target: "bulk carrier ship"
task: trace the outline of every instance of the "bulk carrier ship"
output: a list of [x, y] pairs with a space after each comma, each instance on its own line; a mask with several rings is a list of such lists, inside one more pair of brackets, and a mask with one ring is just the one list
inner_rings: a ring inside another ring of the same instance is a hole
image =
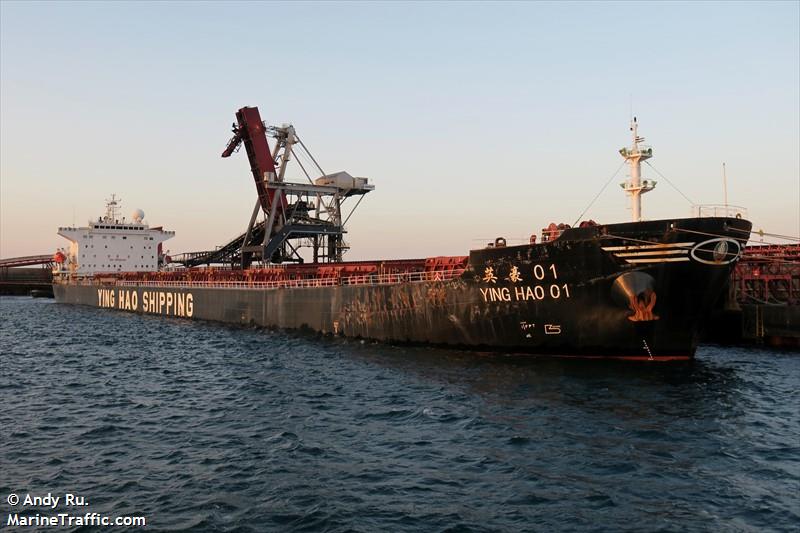
[[[513, 354], [644, 360], [686, 360], [694, 357], [700, 328], [719, 296], [750, 235], [751, 223], [727, 208], [718, 216], [644, 221], [641, 215], [641, 196], [655, 188], [655, 182], [641, 178], [641, 162], [652, 157], [652, 148], [643, 144], [635, 118], [631, 125], [632, 145], [620, 150], [630, 169], [630, 178], [621, 185], [630, 198], [633, 222], [606, 224], [584, 221], [576, 227], [552, 224], [524, 245], [508, 245], [503, 237], [464, 256], [346, 262], [345, 224], [365, 195], [375, 189], [367, 180], [343, 172], [324, 174], [291, 125], [267, 126], [254, 106], [238, 110], [232, 138], [221, 156], [227, 158], [244, 146], [256, 186], [257, 200], [244, 233], [218, 249], [167, 257], [160, 244], [175, 234], [143, 223], [143, 212], [136, 210], [129, 222], [119, 218], [117, 200], [112, 196], [105, 215], [85, 228], [60, 228], [58, 233], [71, 241], [70, 247], [56, 252], [53, 288], [56, 301], [141, 313], [316, 332], [393, 343], [409, 343]], [[308, 182], [303, 183], [284, 180], [289, 161], [296, 160]]]

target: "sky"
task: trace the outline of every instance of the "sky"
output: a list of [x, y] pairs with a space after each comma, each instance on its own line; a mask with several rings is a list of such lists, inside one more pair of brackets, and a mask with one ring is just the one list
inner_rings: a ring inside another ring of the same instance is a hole
[[[617, 149], [629, 144], [631, 111], [638, 117], [640, 132], [654, 148], [652, 164], [670, 183], [645, 164], [643, 177], [659, 181], [655, 191], [643, 196], [643, 217], [652, 219], [690, 216], [692, 204], [723, 203], [722, 163], [726, 162], [729, 203], [746, 207], [755, 227], [776, 234], [800, 236], [800, 2], [592, 2], [588, 3], [244, 2], [0, 2], [0, 258], [49, 253], [68, 242], [55, 234], [58, 226], [81, 225], [102, 214], [111, 192], [122, 198], [124, 214], [141, 207], [149, 224], [177, 231], [165, 245], [172, 253], [210, 249], [245, 231], [256, 196], [244, 149], [227, 160], [221, 158], [237, 108], [256, 105], [270, 124], [292, 123], [324, 170], [368, 177], [375, 186], [348, 223], [349, 260], [465, 254], [500, 235], [515, 243], [553, 222], [573, 223], [596, 195], [603, 191], [584, 217], [606, 224], [630, 220], [629, 203], [619, 185], [626, 177], [625, 168], [603, 189], [622, 161]], [[294, 166], [286, 178], [301, 182], [302, 173]]]

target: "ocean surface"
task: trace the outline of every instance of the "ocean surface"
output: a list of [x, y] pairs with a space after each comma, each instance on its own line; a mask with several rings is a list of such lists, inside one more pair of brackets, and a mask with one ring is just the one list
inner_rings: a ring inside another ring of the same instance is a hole
[[[38, 530], [6, 525], [11, 512], [30, 518], [72, 510], [8, 504], [7, 495], [82, 495], [89, 503], [74, 513], [146, 517], [147, 527], [129, 531], [789, 531], [800, 529], [800, 353], [703, 345], [694, 364], [614, 363], [482, 356], [461, 352], [401, 347], [154, 317], [60, 304], [44, 299], [1, 297], [0, 312], [0, 531]], [[46, 530], [107, 531], [87, 526]]]

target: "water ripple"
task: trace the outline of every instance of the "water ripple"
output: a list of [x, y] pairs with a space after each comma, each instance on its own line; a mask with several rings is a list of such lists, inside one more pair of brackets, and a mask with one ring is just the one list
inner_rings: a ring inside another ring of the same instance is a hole
[[400, 347], [118, 313], [24, 298], [0, 298], [1, 392], [0, 493], [81, 493], [91, 500], [91, 510], [110, 515], [145, 515], [152, 531], [513, 531], [528, 530], [791, 531], [800, 523], [800, 356], [752, 349], [700, 348], [695, 364], [668, 366], [484, 357], [461, 352]]

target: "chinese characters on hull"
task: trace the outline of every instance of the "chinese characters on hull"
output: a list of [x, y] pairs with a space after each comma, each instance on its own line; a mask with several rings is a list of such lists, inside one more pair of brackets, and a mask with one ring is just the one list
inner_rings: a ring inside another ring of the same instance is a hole
[[[510, 286], [497, 286], [499, 275], [493, 266], [485, 266], [481, 281], [488, 286], [479, 288], [484, 302], [532, 301], [549, 299], [556, 300], [563, 298], [571, 298], [570, 288], [568, 284], [558, 282], [558, 272], [555, 264], [550, 264], [546, 267], [537, 263], [526, 272], [522, 270], [516, 265], [511, 266], [505, 279], [510, 282]], [[534, 284], [524, 283], [526, 278], [532, 280]]]

